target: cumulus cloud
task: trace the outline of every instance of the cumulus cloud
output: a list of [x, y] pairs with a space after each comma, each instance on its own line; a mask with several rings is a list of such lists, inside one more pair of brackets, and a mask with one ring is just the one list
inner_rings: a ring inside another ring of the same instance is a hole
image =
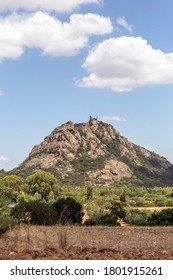
[[84, 77], [83, 79], [76, 82], [77, 86], [92, 88], [109, 88], [116, 92], [129, 91], [138, 87], [168, 84], [173, 84], [173, 53], [165, 53], [158, 49], [154, 49], [145, 40], [140, 37], [126, 37], [112, 38], [101, 43], [91, 50], [82, 67], [90, 72], [89, 76]]
[[117, 18], [117, 20], [116, 21], [119, 26], [123, 27], [131, 33], [132, 33], [133, 29], [132, 25], [128, 24], [128, 23], [125, 18], [124, 16]]
[[126, 122], [127, 121], [124, 117], [118, 116], [104, 116], [100, 118], [102, 121], [107, 122]]
[[103, 35], [112, 32], [112, 25], [110, 19], [96, 14], [74, 14], [70, 16], [70, 21], [64, 23], [55, 17], [42, 12], [35, 12], [37, 13], [25, 14], [22, 15], [14, 13], [6, 17], [0, 17], [0, 61], [4, 58], [11, 58], [15, 59], [21, 56], [24, 52], [26, 48], [37, 48], [41, 49], [43, 54], [48, 54], [54, 56], [71, 56], [77, 54], [82, 48], [86, 47], [90, 36], [93, 35]]
[[98, 4], [102, 1], [98, 0], [22, 0], [24, 1], [18, 0], [6, 0], [4, 1], [0, 1], [0, 10], [2, 11], [6, 11], [22, 9], [28, 11], [34, 11], [40, 9], [38, 10], [47, 11], [67, 12], [70, 12], [77, 8], [78, 8], [82, 5], [87, 4]]
[[5, 162], [9, 160], [8, 158], [4, 156], [0, 156], [0, 162]]

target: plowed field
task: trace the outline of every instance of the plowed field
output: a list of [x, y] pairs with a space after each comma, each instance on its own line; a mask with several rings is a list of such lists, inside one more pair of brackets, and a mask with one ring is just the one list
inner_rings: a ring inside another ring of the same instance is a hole
[[71, 260], [88, 259], [94, 260], [107, 259], [118, 260], [129, 259], [173, 259], [173, 227], [84, 227], [68, 226], [64, 227], [56, 226], [47, 227], [39, 226], [24, 227], [20, 226], [2, 235], [0, 239], [0, 259], [46, 259], [63, 260], [67, 259]]

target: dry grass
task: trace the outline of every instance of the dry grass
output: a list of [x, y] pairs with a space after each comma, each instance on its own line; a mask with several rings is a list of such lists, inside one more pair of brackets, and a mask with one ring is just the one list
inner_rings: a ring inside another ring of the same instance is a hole
[[138, 207], [135, 209], [142, 210], [148, 210], [152, 212], [156, 211], [159, 212], [166, 209], [172, 209], [172, 207], [168, 207], [164, 206], [166, 207], [162, 206], [164, 207], [158, 206], [160, 207]]
[[56, 226], [47, 227], [39, 226], [24, 227], [20, 226], [8, 232], [1, 237], [0, 242], [0, 259], [99, 259], [164, 259], [173, 259], [173, 227], [82, 227], [68, 226], [64, 227]]

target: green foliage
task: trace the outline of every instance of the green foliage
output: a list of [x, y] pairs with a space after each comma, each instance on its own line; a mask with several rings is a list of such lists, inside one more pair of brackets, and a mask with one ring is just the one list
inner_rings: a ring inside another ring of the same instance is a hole
[[84, 186], [85, 184], [85, 177], [84, 173], [77, 172], [73, 172], [75, 173], [71, 174], [65, 178], [66, 179], [61, 180], [62, 185], [66, 185], [64, 184], [68, 183], [68, 186]]
[[101, 156], [98, 157], [94, 159], [95, 158], [90, 158], [84, 155], [83, 156], [79, 158], [72, 161], [72, 163], [74, 167], [76, 172], [85, 172], [90, 170], [94, 171], [95, 170], [104, 168], [105, 160], [106, 160], [105, 157]]
[[19, 194], [22, 187], [23, 182], [22, 178], [19, 177], [15, 175], [10, 175], [6, 176], [1, 179], [0, 180], [0, 207], [2, 207], [11, 203], [13, 203], [17, 201], [17, 197]]
[[117, 138], [112, 141], [103, 139], [100, 139], [106, 146], [108, 154], [113, 155], [117, 158], [119, 159], [120, 155], [121, 155], [120, 144], [120, 140], [118, 135], [115, 137]]
[[93, 197], [93, 188], [90, 186], [88, 186], [87, 189], [87, 200], [94, 198]]
[[88, 186], [77, 187], [75, 186], [67, 186], [65, 185], [59, 188], [59, 197], [64, 197], [65, 198], [69, 196], [74, 198], [82, 204], [91, 205], [95, 204], [95, 208], [100, 205], [104, 209], [109, 208], [113, 197], [117, 201], [119, 201], [122, 194], [125, 193], [126, 203], [126, 207], [150, 207], [155, 206], [155, 203], [159, 197], [162, 199], [163, 205], [159, 204], [162, 206], [172, 206], [173, 199], [171, 197], [172, 187], [164, 187], [166, 188], [161, 187], [147, 188], [141, 187], [131, 184], [129, 184], [124, 180], [123, 184], [115, 187], [97, 186], [91, 186], [93, 190], [93, 198], [88, 200], [87, 197], [87, 190]]
[[57, 217], [58, 223], [63, 224], [70, 224], [68, 223], [76, 224], [80, 224], [82, 221], [83, 212], [82, 211], [82, 205], [75, 200], [75, 199], [68, 197], [65, 199], [66, 198], [62, 198], [58, 200], [54, 203], [51, 205], [56, 209], [57, 213]]
[[119, 224], [115, 218], [110, 214], [107, 213], [107, 214], [102, 215], [98, 220], [90, 219], [89, 219], [85, 221], [84, 225], [89, 226], [119, 226]]
[[55, 195], [53, 191], [50, 191], [48, 198], [49, 202], [52, 201], [56, 200], [55, 199]]
[[20, 201], [15, 207], [11, 209], [11, 215], [16, 218], [20, 222], [32, 224], [43, 225], [52, 225], [56, 223], [66, 224], [67, 223], [81, 223], [83, 214], [82, 212], [82, 208], [81, 204], [77, 202], [73, 199], [69, 197], [65, 199], [63, 198], [58, 200], [51, 205], [43, 201], [39, 200], [35, 200], [27, 202], [25, 201]]
[[144, 225], [149, 226], [173, 226], [173, 208], [169, 208], [171, 209], [165, 209], [159, 212], [156, 212], [152, 213], [150, 217], [149, 216], [147, 220], [144, 224]]
[[101, 207], [97, 205], [94, 202], [89, 205], [86, 206], [86, 211], [89, 217], [84, 223], [84, 225], [89, 226], [117, 226], [120, 224], [117, 222], [117, 218], [110, 213], [108, 209], [106, 211], [106, 204], [104, 209], [104, 205]]
[[130, 209], [127, 209], [126, 211], [126, 215], [124, 221], [129, 224], [134, 225], [140, 225], [144, 223], [147, 219], [149, 215], [149, 212], [145, 211], [142, 211], [138, 209], [133, 209], [134, 208]]
[[111, 215], [117, 220], [118, 218], [123, 219], [125, 218], [126, 212], [124, 208], [122, 203], [120, 202], [113, 202], [111, 206], [110, 211]]
[[2, 207], [11, 203], [16, 202], [18, 194], [18, 192], [13, 190], [13, 188], [8, 187], [4, 186], [0, 186], [0, 207]]
[[41, 194], [37, 192], [35, 193], [33, 199], [34, 197], [34, 200], [40, 201], [42, 198]]
[[5, 176], [6, 172], [4, 169], [1, 169], [0, 172], [0, 178], [3, 178]]
[[120, 202], [121, 202], [125, 204], [126, 202], [126, 197], [124, 191], [120, 196]]
[[57, 214], [54, 208], [53, 208], [46, 203], [45, 203], [41, 201], [32, 201], [28, 202], [22, 201], [11, 210], [11, 214], [14, 218], [18, 219], [19, 222], [28, 223], [26, 224], [46, 225], [52, 225], [56, 223], [57, 219]]
[[49, 172], [41, 171], [37, 171], [36, 173], [27, 177], [26, 182], [26, 192], [27, 192], [33, 195], [37, 192], [41, 195], [43, 199], [48, 200], [49, 193], [53, 190], [55, 194], [58, 194], [58, 186], [57, 181], [54, 175], [53, 175]]
[[12, 229], [15, 225], [16, 227], [17, 221], [18, 220], [16, 220], [12, 217], [10, 216], [6, 213], [2, 213], [0, 216], [0, 236], [4, 233], [10, 229]]
[[16, 191], [20, 191], [21, 189], [21, 188], [23, 181], [21, 177], [14, 175], [8, 175], [4, 177], [0, 180], [0, 185], [2, 185], [6, 187], [10, 188]]
[[30, 194], [22, 192], [21, 194], [17, 196], [17, 203], [19, 203], [23, 201], [28, 202], [35, 200], [34, 196], [33, 196]]

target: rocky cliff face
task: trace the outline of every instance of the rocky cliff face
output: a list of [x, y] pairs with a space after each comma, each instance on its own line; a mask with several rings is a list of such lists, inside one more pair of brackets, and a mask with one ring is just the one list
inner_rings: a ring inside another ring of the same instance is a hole
[[164, 158], [156, 154], [134, 144], [130, 142], [119, 133], [112, 125], [99, 121], [96, 119], [90, 119], [90, 122], [77, 124], [72, 122], [68, 122], [54, 129], [52, 133], [46, 137], [41, 144], [34, 146], [28, 158], [17, 168], [13, 170], [15, 173], [28, 175], [40, 169], [53, 172], [61, 182], [78, 185], [89, 184], [111, 184], [123, 178], [137, 178], [144, 182], [144, 184], [157, 185], [169, 185], [173, 183], [173, 165]]

